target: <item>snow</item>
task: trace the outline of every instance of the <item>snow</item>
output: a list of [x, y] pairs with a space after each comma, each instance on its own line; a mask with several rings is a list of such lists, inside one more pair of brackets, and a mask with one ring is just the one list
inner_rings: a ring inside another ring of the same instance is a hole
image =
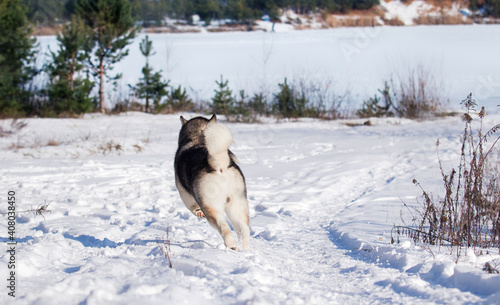
[[[362, 304], [497, 304], [500, 296], [500, 275], [490, 275], [481, 270], [485, 262], [500, 259], [497, 249], [478, 255], [471, 251], [457, 259], [449, 248], [414, 244], [402, 236], [400, 244], [390, 244], [392, 225], [401, 223], [401, 215], [408, 217], [403, 204], [416, 205], [421, 191], [411, 183], [414, 177], [431, 193], [439, 196], [441, 181], [434, 144], [439, 137], [441, 161], [447, 169], [457, 164], [463, 122], [457, 117], [422, 122], [403, 119], [371, 119], [372, 126], [348, 127], [347, 123], [363, 123], [363, 121], [325, 121], [309, 119], [251, 124], [224, 123], [231, 129], [235, 143], [233, 149], [246, 176], [250, 209], [251, 250], [240, 252], [225, 249], [221, 237], [206, 221], [196, 218], [184, 207], [175, 188], [173, 162], [180, 126], [179, 115], [151, 115], [133, 112], [114, 116], [90, 114], [81, 119], [26, 119], [27, 126], [9, 137], [0, 138], [0, 212], [7, 212], [7, 191], [15, 191], [18, 212], [47, 203], [50, 211], [41, 216], [19, 212], [16, 227], [17, 250], [16, 259], [16, 299], [9, 298], [5, 283], [0, 290], [0, 304]], [[171, 249], [172, 270], [159, 246], [168, 236]], [[484, 123], [485, 127], [499, 123], [500, 114], [492, 108]], [[8, 254], [3, 251], [0, 255], [0, 275], [6, 279]], [[7, 242], [7, 217], [0, 217], [0, 241]], [[2, 120], [0, 124], [6, 130], [11, 120]], [[182, 113], [185, 118], [194, 117], [194, 113]]]
[[430, 13], [434, 8], [434, 6], [425, 1], [419, 0], [415, 0], [408, 4], [401, 1], [381, 1], [381, 6], [387, 10], [385, 17], [387, 19], [391, 19], [396, 17], [400, 19], [406, 25], [413, 25], [415, 19], [422, 15]]
[[455, 2], [447, 4], [445, 3], [440, 6], [436, 6], [426, 1], [420, 0], [416, 0], [405, 2], [398, 0], [390, 0], [386, 1], [380, 0], [380, 7], [385, 10], [385, 19], [390, 19], [397, 18], [402, 21], [406, 25], [414, 25], [414, 20], [423, 16], [455, 16], [461, 14], [461, 11], [468, 11], [462, 4]]
[[[384, 81], [396, 78], [421, 65], [442, 85], [443, 96], [450, 99], [451, 105], [455, 105], [471, 92], [487, 107], [494, 107], [500, 103], [500, 61], [496, 61], [500, 44], [500, 25], [419, 26], [409, 27], [342, 28], [323, 30], [291, 31], [287, 24], [275, 24], [275, 32], [188, 33], [180, 34], [149, 34], [156, 54], [149, 59], [156, 72], [162, 70], [165, 79], [170, 79], [173, 87], [181, 85], [186, 88], [189, 95], [194, 101], [210, 101], [221, 75], [227, 80], [235, 96], [243, 88], [248, 96], [261, 92], [272, 97], [286, 77], [289, 83], [304, 83], [343, 96], [346, 92], [350, 93], [352, 107], [356, 109], [366, 100], [378, 93], [378, 89], [383, 88]], [[142, 33], [129, 47], [130, 55], [117, 64], [113, 72], [124, 74], [115, 93], [111, 89], [111, 84], [107, 85], [107, 100], [111, 103], [130, 97], [128, 84], [136, 84], [141, 76], [141, 71], [145, 61], [139, 50], [139, 43], [145, 37]], [[43, 64], [43, 55], [50, 45], [52, 50], [56, 49], [55, 37], [38, 37], [41, 50], [39, 64]]]

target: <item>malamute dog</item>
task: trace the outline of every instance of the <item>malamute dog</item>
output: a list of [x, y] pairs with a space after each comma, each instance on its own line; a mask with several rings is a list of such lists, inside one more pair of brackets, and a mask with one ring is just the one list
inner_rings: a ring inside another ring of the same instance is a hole
[[230, 130], [224, 125], [217, 122], [215, 113], [210, 120], [202, 117], [197, 117], [187, 121], [181, 116], [182, 127], [180, 131], [174, 165], [175, 169], [176, 186], [185, 205], [195, 216], [206, 219], [222, 236], [226, 247], [236, 250], [237, 246], [229, 225], [226, 220], [226, 214], [237, 234], [242, 249], [249, 249], [249, 214], [244, 175], [236, 163], [237, 160], [229, 148], [233, 141]]

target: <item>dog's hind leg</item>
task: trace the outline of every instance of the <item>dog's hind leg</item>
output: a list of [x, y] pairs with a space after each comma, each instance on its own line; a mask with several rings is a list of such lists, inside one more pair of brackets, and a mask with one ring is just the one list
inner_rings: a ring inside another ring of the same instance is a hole
[[237, 248], [236, 242], [232, 233], [230, 227], [225, 218], [224, 212], [214, 208], [206, 206], [202, 206], [202, 209], [208, 222], [219, 232], [223, 239], [226, 247], [231, 249], [236, 250]]
[[237, 234], [238, 240], [241, 244], [243, 250], [249, 250], [250, 235], [249, 218], [248, 203], [246, 197], [243, 195], [239, 196], [234, 196], [233, 198], [229, 198], [226, 207], [226, 211], [227, 215]]
[[225, 210], [227, 198], [227, 188], [230, 182], [230, 177], [223, 175], [222, 173], [214, 172], [201, 179], [197, 184], [199, 186], [196, 190], [195, 196], [196, 200], [204, 213], [207, 220], [214, 228], [218, 230], [224, 241], [225, 246], [234, 250], [236, 250], [236, 242], [229, 225], [227, 221], [226, 222]]
[[203, 219], [205, 218], [205, 216], [203, 212], [197, 203], [194, 197], [190, 194], [179, 184], [177, 184], [177, 188], [183, 202], [189, 211], [190, 211], [196, 216]]

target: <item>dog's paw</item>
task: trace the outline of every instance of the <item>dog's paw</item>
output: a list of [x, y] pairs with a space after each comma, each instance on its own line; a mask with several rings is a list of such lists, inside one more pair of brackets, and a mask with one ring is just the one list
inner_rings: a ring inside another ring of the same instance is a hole
[[205, 219], [205, 215], [204, 214], [201, 210], [202, 209], [197, 209], [192, 213], [198, 217], [202, 219]]
[[240, 251], [239, 250], [237, 246], [235, 241], [228, 241], [226, 242], [225, 243], [225, 247], [228, 249], [236, 251]]

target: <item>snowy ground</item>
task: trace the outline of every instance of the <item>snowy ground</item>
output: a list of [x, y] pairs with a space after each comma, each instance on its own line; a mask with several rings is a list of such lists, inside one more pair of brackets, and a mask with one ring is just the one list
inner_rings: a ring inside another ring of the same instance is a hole
[[[420, 122], [397, 119], [372, 120], [373, 126], [348, 127], [341, 121], [321, 121], [305, 119], [298, 122], [270, 122], [252, 125], [228, 124], [235, 140], [234, 150], [246, 175], [251, 215], [251, 251], [237, 252], [225, 249], [219, 235], [203, 220], [197, 219], [183, 205], [174, 186], [173, 160], [180, 123], [177, 115], [148, 115], [140, 113], [130, 113], [117, 116], [88, 115], [83, 119], [27, 119], [28, 126], [10, 137], [0, 138], [0, 212], [7, 212], [7, 192], [15, 191], [18, 212], [47, 202], [51, 211], [42, 217], [26, 213], [18, 213], [16, 229], [16, 300], [8, 296], [7, 284], [9, 255], [2, 250], [0, 257], [0, 275], [4, 281], [0, 293], [0, 304], [380, 304], [384, 303], [417, 304], [496, 304], [500, 298], [500, 275], [490, 275], [480, 270], [485, 262], [499, 258], [497, 249], [482, 257], [470, 253], [455, 264], [449, 249], [414, 245], [403, 238], [403, 243], [390, 245], [391, 228], [400, 222], [403, 204], [416, 205], [420, 191], [410, 182], [416, 177], [426, 189], [438, 196], [441, 182], [434, 146], [437, 137], [441, 140], [440, 152], [446, 168], [457, 164], [459, 138], [463, 125], [459, 117]], [[167, 228], [171, 245], [172, 270], [157, 244], [157, 239], [166, 239]], [[3, 249], [7, 248], [7, 215], [0, 217], [0, 237]], [[485, 127], [500, 122], [499, 113], [486, 116]], [[8, 128], [10, 121], [1, 121], [2, 127]]]

